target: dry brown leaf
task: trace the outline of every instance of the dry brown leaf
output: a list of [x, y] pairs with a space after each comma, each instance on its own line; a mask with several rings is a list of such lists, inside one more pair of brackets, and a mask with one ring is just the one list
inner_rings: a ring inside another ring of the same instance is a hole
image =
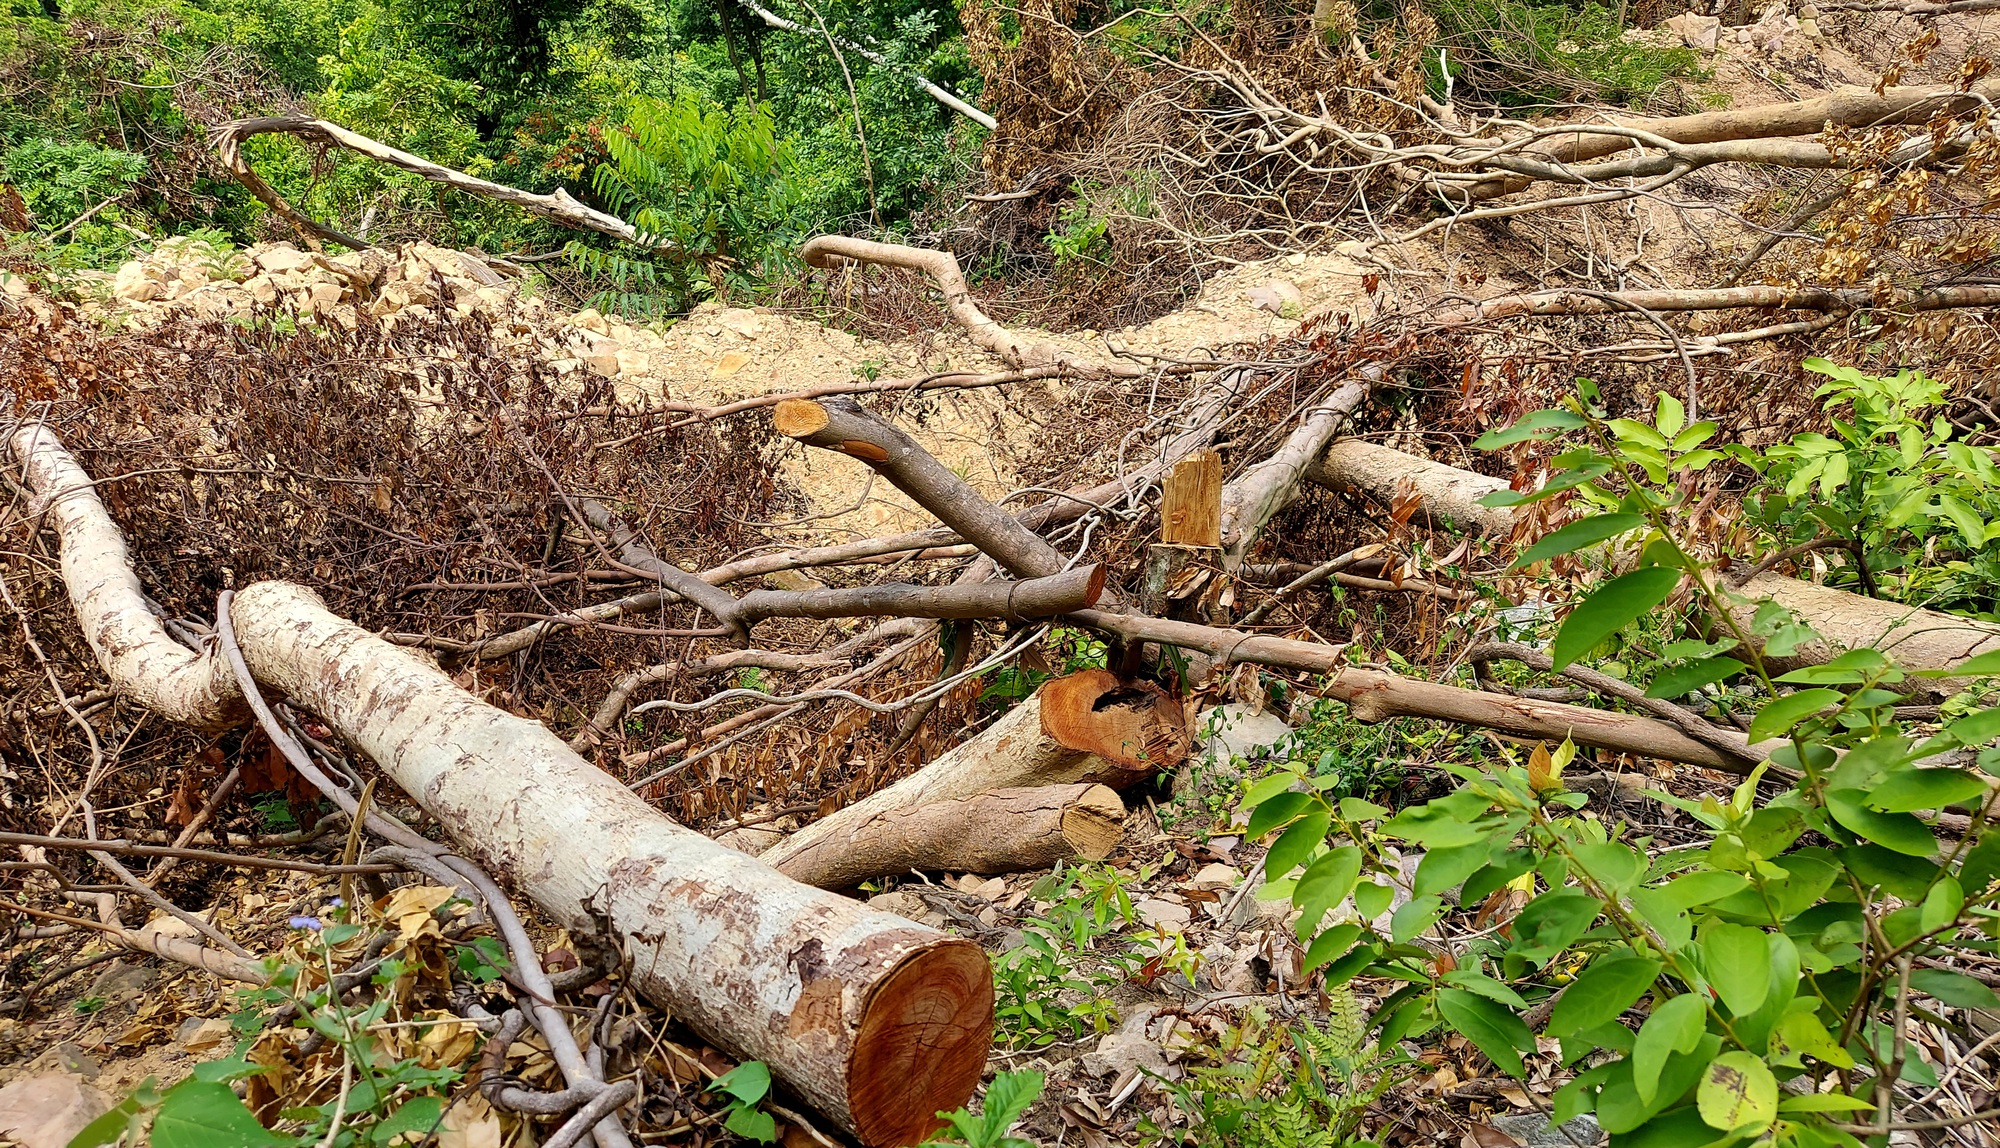
[[456, 895], [455, 890], [430, 885], [412, 885], [397, 889], [380, 902], [378, 909], [385, 922], [394, 926], [405, 946], [418, 937], [442, 935], [434, 911]]
[[1479, 1121], [1469, 1121], [1461, 1143], [1461, 1148], [1521, 1148], [1521, 1142], [1509, 1134], [1489, 1124]]
[[437, 1148], [501, 1148], [502, 1132], [499, 1117], [488, 1103], [474, 1090], [461, 1097], [446, 1109], [437, 1136]]

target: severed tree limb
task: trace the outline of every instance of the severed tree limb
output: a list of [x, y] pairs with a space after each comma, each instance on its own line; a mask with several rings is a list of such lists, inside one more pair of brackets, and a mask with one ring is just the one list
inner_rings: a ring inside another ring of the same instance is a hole
[[739, 641], [747, 641], [747, 627], [737, 616], [739, 604], [735, 597], [721, 588], [662, 559], [640, 541], [628, 525], [596, 499], [584, 499], [579, 508], [589, 525], [610, 535], [624, 563], [657, 579], [663, 587], [679, 598], [696, 604], [731, 630]]
[[[603, 931], [627, 954], [634, 987], [716, 1043], [769, 1064], [776, 1075], [870, 1146], [910, 1144], [935, 1126], [934, 1113], [969, 1099], [987, 1059], [992, 1021], [992, 975], [978, 946], [803, 886], [668, 820], [607, 775], [576, 756], [543, 726], [480, 703], [433, 666], [333, 615], [303, 586], [263, 581], [238, 592], [229, 613], [246, 668], [261, 686], [296, 700], [369, 756], [489, 870], [502, 873], [559, 924], [580, 935]], [[126, 638], [155, 650], [172, 646], [138, 591], [115, 527], [87, 484], [52, 502], [71, 598], [85, 633]], [[226, 728], [231, 700], [123, 676], [157, 665], [181, 682], [209, 682], [216, 674], [158, 654], [129, 663], [116, 648], [103, 657], [114, 687], [135, 696], [162, 696], [210, 728]], [[36, 495], [48, 495], [40, 480], [74, 465], [46, 427], [33, 425], [12, 436]]]
[[848, 889], [870, 878], [921, 870], [996, 874], [1044, 870], [1069, 859], [1101, 860], [1115, 848], [1121, 836], [1126, 809], [1115, 791], [1101, 784], [1079, 783], [1067, 785], [992, 790], [964, 798], [884, 810], [847, 828], [840, 837], [820, 837], [815, 845], [789, 851], [775, 867], [793, 879], [825, 889]]
[[1381, 366], [1369, 362], [1359, 369], [1364, 377], [1344, 383], [1313, 409], [1273, 455], [1251, 467], [1223, 487], [1221, 495], [1222, 548], [1225, 567], [1233, 571], [1238, 568], [1268, 522], [1295, 498], [1303, 474], [1368, 396], [1383, 374]]
[[1481, 727], [1523, 739], [1554, 741], [1570, 738], [1581, 745], [1734, 772], [1744, 772], [1733, 758], [1657, 719], [1431, 683], [1346, 664], [1343, 647], [1265, 636], [1183, 622], [1101, 611], [1084, 611], [1070, 616], [1076, 623], [1135, 641], [1155, 642], [1200, 651], [1225, 662], [1244, 661], [1326, 675], [1323, 694], [1346, 703], [1359, 721], [1371, 723], [1402, 716], [1421, 717]]
[[849, 844], [864, 827], [890, 812], [967, 798], [991, 790], [1096, 782], [1120, 788], [1177, 766], [1189, 752], [1189, 736], [1181, 706], [1149, 684], [1125, 685], [1107, 671], [1091, 670], [1046, 682], [1038, 692], [979, 735], [953, 748], [910, 776], [803, 828], [759, 858], [782, 871], [789, 859], [818, 849]]
[[996, 583], [937, 586], [888, 584], [857, 588], [798, 591], [754, 591], [741, 599], [737, 617], [749, 625], [770, 617], [839, 618], [874, 615], [962, 620], [994, 617], [1014, 621], [1058, 615], [1094, 604], [1104, 591], [1105, 567], [1095, 563], [1044, 577]]
[[[2000, 93], [2000, 85], [1988, 84], [1969, 92], [1953, 87], [1895, 87], [1880, 92], [1854, 86], [1814, 99], [1662, 118], [1609, 117], [1604, 124], [1578, 124], [1573, 131], [1545, 130], [1540, 139], [1517, 151], [1523, 159], [1557, 165], [1572, 165], [1617, 154], [1634, 146], [1633, 131], [1676, 144], [1697, 145], [1779, 140], [1784, 137], [1816, 136], [1828, 127], [1858, 127], [1905, 123], [1921, 124], [1940, 112], [1955, 114], [1975, 111]], [[1522, 190], [1534, 181], [1532, 176], [1511, 173], [1471, 185], [1469, 197], [1482, 200]], [[1457, 151], [1468, 163], [1493, 158], [1479, 154], [1486, 148], [1461, 148]], [[1599, 127], [1629, 129], [1623, 132], [1592, 131]]]
[[522, 191], [447, 168], [327, 121], [301, 115], [287, 115], [230, 121], [217, 129], [217, 147], [224, 165], [260, 199], [280, 215], [317, 238], [359, 250], [374, 246], [364, 239], [355, 238], [301, 216], [258, 176], [241, 153], [242, 141], [263, 134], [288, 134], [307, 141], [337, 146], [415, 174], [434, 183], [518, 207], [562, 225], [601, 233], [630, 243], [643, 242], [637, 228], [623, 220], [583, 204], [562, 189], [546, 195]]
[[800, 442], [862, 459], [969, 543], [973, 543], [1019, 578], [1042, 577], [1062, 571], [1066, 561], [1055, 548], [1019, 520], [988, 502], [908, 435], [850, 399], [836, 398], [818, 402], [801, 400], [782, 403], [774, 410], [773, 423], [779, 432]]
[[879, 264], [928, 274], [944, 296], [947, 311], [978, 346], [998, 356], [1006, 365], [1020, 371], [1053, 366], [1066, 373], [1135, 378], [1151, 375], [1153, 370], [1131, 363], [1107, 363], [1081, 357], [1048, 342], [1032, 343], [987, 316], [974, 300], [956, 257], [947, 251], [890, 244], [842, 236], [821, 235], [803, 245], [799, 256], [810, 266], [829, 270], [848, 262]]

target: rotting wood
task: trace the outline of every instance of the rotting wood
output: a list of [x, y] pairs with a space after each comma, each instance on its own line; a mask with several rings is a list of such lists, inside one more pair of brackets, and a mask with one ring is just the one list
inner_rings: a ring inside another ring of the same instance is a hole
[[[703, 1035], [740, 1056], [766, 1061], [777, 1077], [870, 1146], [912, 1144], [936, 1126], [935, 1112], [965, 1103], [978, 1081], [990, 1046], [993, 1002], [990, 967], [978, 946], [799, 883], [673, 823], [571, 751], [545, 727], [478, 702], [429, 663], [329, 613], [310, 590], [288, 583], [262, 581], [237, 593], [230, 614], [244, 659], [257, 683], [300, 704], [373, 760], [461, 843], [468, 855], [530, 897], [557, 923], [582, 936], [602, 932], [626, 954], [634, 987]], [[228, 728], [244, 703], [213, 652], [178, 651], [145, 603], [118, 531], [83, 472], [49, 429], [35, 423], [11, 439], [33, 492], [45, 501], [61, 539], [63, 567], [73, 605], [115, 688], [135, 698], [156, 698], [178, 720], [209, 729]]]
[[882, 810], [862, 821], [848, 825], [839, 837], [822, 836], [804, 848], [788, 850], [770, 863], [795, 880], [826, 889], [847, 889], [869, 878], [920, 870], [996, 874], [1042, 870], [1071, 859], [1099, 860], [1108, 855], [1122, 837], [1125, 809], [1115, 790], [1096, 782], [1065, 785], [990, 790], [964, 798]]
[[1190, 752], [1189, 731], [1180, 705], [1148, 683], [1127, 684], [1105, 670], [1089, 670], [1050, 681], [981, 734], [951, 749], [909, 777], [806, 826], [760, 858], [782, 870], [788, 858], [821, 848], [852, 841], [861, 827], [890, 812], [971, 797], [990, 790], [1095, 782], [1119, 788], [1176, 767]]

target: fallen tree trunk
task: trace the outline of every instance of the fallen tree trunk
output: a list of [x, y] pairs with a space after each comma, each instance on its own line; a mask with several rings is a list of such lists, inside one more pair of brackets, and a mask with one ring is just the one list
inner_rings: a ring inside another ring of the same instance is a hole
[[1406, 492], [1420, 502], [1422, 513], [1431, 521], [1490, 538], [1501, 539], [1512, 537], [1516, 519], [1512, 509], [1480, 506], [1478, 499], [1509, 487], [1507, 481], [1455, 468], [1358, 438], [1335, 441], [1304, 473], [1308, 481], [1337, 490], [1351, 490], [1368, 494], [1385, 506], [1393, 506]]
[[[1823, 663], [1849, 649], [1875, 648], [1908, 669], [1941, 669], [1955, 666], [1976, 655], [2000, 650], [2000, 625], [1870, 597], [1771, 572], [1761, 572], [1733, 590], [1747, 600], [1730, 611], [1746, 632], [1760, 602], [1773, 601], [1793, 612], [1821, 638], [1801, 645], [1786, 658], [1765, 654], [1766, 664], [1776, 672]], [[1943, 680], [1929, 683], [1929, 688], [1950, 691], [1968, 683]]]
[[[1578, 125], [1574, 132], [1555, 132], [1521, 150], [1522, 157], [1566, 166], [1605, 157], [1634, 147], [1633, 136], [1590, 131], [1601, 126], [1636, 130], [1676, 144], [1704, 144], [1818, 135], [1829, 127], [1857, 127], [1926, 122], [1938, 112], [1961, 113], [1973, 111], [2000, 94], [2000, 85], [1986, 85], [1970, 93], [1954, 87], [1896, 87], [1878, 91], [1854, 87], [1813, 99], [1662, 118], [1610, 118], [1599, 123]], [[1510, 175], [1474, 185], [1470, 190], [1472, 199], [1487, 199], [1521, 190], [1534, 181], [1526, 175]]]
[[1105, 567], [1094, 563], [1047, 576], [1025, 580], [936, 586], [893, 583], [866, 587], [794, 591], [766, 590], [753, 592], [741, 598], [734, 617], [749, 625], [770, 617], [837, 618], [879, 615], [939, 619], [999, 618], [1014, 621], [1055, 616], [1094, 604], [1104, 590]]
[[1190, 741], [1181, 707], [1154, 686], [1124, 684], [1108, 671], [1090, 670], [1051, 681], [978, 736], [950, 750], [909, 777], [805, 827], [760, 858], [782, 871], [790, 859], [826, 847], [846, 847], [879, 817], [932, 804], [969, 798], [990, 790], [1098, 782], [1118, 789], [1175, 767], [1188, 755]]
[[[369, 756], [480, 862], [534, 900], [553, 920], [577, 934], [608, 930], [638, 989], [717, 1044], [770, 1065], [776, 1075], [868, 1145], [912, 1144], [936, 1126], [934, 1114], [969, 1099], [987, 1059], [993, 1012], [990, 969], [978, 946], [798, 883], [666, 819], [613, 779], [575, 755], [544, 726], [485, 705], [454, 685], [438, 668], [328, 612], [309, 589], [265, 581], [237, 593], [229, 615], [254, 680], [297, 701]], [[116, 689], [173, 706], [169, 716], [209, 729], [228, 728], [242, 707], [214, 653], [179, 652], [144, 603], [117, 530], [80, 469], [46, 426], [32, 425], [12, 437], [32, 491], [50, 502], [73, 604]]]
[[764, 855], [784, 854], [766, 861], [794, 880], [825, 889], [848, 889], [867, 879], [917, 870], [998, 874], [1043, 870], [1070, 859], [1101, 860], [1115, 848], [1122, 834], [1125, 809], [1115, 790], [1097, 783], [994, 790], [959, 799], [884, 810], [847, 827], [836, 837], [821, 836], [803, 848], [789, 849], [782, 842]]
[[1582, 316], [1608, 314], [1766, 308], [1808, 310], [1837, 314], [1873, 308], [1923, 311], [2000, 305], [2000, 286], [1969, 284], [1922, 290], [1896, 288], [1880, 292], [1860, 288], [1790, 287], [1768, 285], [1582, 293], [1560, 289], [1501, 296], [1440, 311], [1434, 318], [1453, 326], [1519, 316]]
[[1313, 409], [1272, 456], [1248, 468], [1223, 488], [1221, 495], [1221, 541], [1225, 567], [1233, 571], [1238, 568], [1268, 522], [1295, 498], [1303, 474], [1366, 399], [1383, 372], [1377, 364], [1367, 363], [1360, 368], [1365, 378], [1347, 381]]

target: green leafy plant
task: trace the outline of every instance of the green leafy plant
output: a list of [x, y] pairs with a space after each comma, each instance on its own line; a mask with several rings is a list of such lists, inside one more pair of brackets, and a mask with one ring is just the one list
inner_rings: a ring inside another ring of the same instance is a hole
[[777, 1140], [775, 1118], [758, 1108], [770, 1091], [771, 1079], [768, 1067], [760, 1061], [747, 1061], [712, 1081], [708, 1090], [720, 1093], [727, 1099], [724, 1124], [732, 1133], [762, 1143], [771, 1143]]
[[1758, 453], [1739, 449], [1736, 457], [1761, 474], [1760, 486], [1745, 503], [1750, 521], [1763, 528], [1772, 548], [1817, 549], [1833, 559], [1829, 582], [1918, 604], [1994, 616], [2000, 600], [1993, 587], [2000, 576], [2000, 471], [1989, 452], [1954, 440], [1955, 428], [1943, 416], [1944, 386], [1920, 371], [1905, 369], [1888, 376], [1873, 375], [1816, 358], [1804, 365], [1829, 379], [1814, 394], [1824, 400], [1832, 434], [1807, 433]]
[[[1308, 969], [1334, 987], [1361, 973], [1403, 982], [1370, 1019], [1380, 1046], [1447, 1025], [1516, 1077], [1546, 1036], [1579, 1071], [1553, 1098], [1558, 1123], [1590, 1111], [1618, 1145], [1749, 1143], [1850, 1146], [1906, 1127], [1898, 1081], [1935, 1086], [1936, 1072], [1903, 1030], [1909, 1017], [2000, 1004], [1986, 984], [1950, 967], [1956, 954], [1989, 951], [2000, 914], [2000, 844], [1985, 821], [2000, 761], [2000, 710], [1963, 697], [1941, 728], [1920, 733], [1897, 716], [1897, 685], [1915, 676], [1964, 679], [2000, 671], [2000, 657], [1983, 657], [1946, 671], [1904, 672], [1883, 652], [1865, 649], [1779, 676], [1765, 666], [1762, 652], [1798, 637], [1798, 621], [1768, 610], [1743, 625], [1725, 584], [1678, 537], [1690, 496], [1681, 478], [1740, 452], [1712, 446], [1714, 424], [1688, 424], [1678, 402], [1662, 398], [1652, 425], [1606, 416], [1586, 381], [1573, 402], [1481, 439], [1488, 450], [1532, 439], [1567, 439], [1542, 490], [1488, 496], [1493, 506], [1575, 494], [1599, 512], [1590, 528], [1564, 527], [1529, 550], [1539, 560], [1626, 535], [1638, 546], [1638, 566], [1592, 587], [1564, 618], [1550, 649], [1558, 667], [1591, 658], [1612, 636], [1682, 597], [1719, 628], [1718, 642], [1668, 651], [1637, 670], [1665, 694], [1741, 675], [1753, 710], [1747, 739], [1771, 752], [1726, 799], [1653, 796], [1686, 812], [1704, 835], [1701, 848], [1658, 853], [1640, 828], [1602, 820], [1562, 781], [1575, 747], [1542, 748], [1486, 766], [1445, 764], [1459, 785], [1450, 795], [1395, 811], [1354, 797], [1334, 797], [1324, 780], [1287, 768], [1248, 787], [1249, 838], [1270, 837], [1267, 892], [1291, 898]], [[1511, 919], [1446, 953], [1416, 941], [1448, 911], [1486, 906], [1502, 913], [1508, 893], [1530, 897]], [[1964, 834], [1940, 842], [1934, 812], [1956, 805], [1972, 811]], [[1415, 847], [1424, 855], [1407, 881], [1390, 852]], [[1539, 1002], [1548, 1018], [1539, 1035], [1525, 1021]], [[1775, 796], [1760, 796], [1760, 782], [1783, 781]]]
[[1009, 1131], [1041, 1094], [1045, 1081], [1043, 1073], [1032, 1071], [999, 1073], [986, 1091], [982, 1114], [975, 1116], [965, 1108], [937, 1113], [954, 1135], [927, 1140], [922, 1148], [1035, 1148], [1032, 1141], [1009, 1135]]

